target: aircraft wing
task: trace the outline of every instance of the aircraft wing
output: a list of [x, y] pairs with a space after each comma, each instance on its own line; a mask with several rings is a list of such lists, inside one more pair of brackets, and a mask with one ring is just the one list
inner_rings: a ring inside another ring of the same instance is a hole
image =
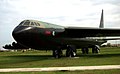
[[120, 40], [120, 38], [104, 38], [106, 39], [102, 39], [105, 40]]
[[65, 33], [64, 31], [65, 35], [64, 33], [65, 37], [76, 38], [90, 37], [104, 37], [108, 36], [106, 37], [113, 36], [120, 36], [120, 29], [116, 29], [102, 28], [92, 28], [78, 27], [69, 27], [65, 28]]

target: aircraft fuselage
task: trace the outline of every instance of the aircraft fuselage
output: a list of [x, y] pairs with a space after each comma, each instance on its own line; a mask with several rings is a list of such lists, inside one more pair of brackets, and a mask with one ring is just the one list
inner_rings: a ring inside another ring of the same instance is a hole
[[66, 36], [66, 33], [64, 27], [60, 28], [59, 27], [57, 28], [51, 28], [53, 27], [49, 28], [42, 27], [36, 26], [38, 27], [30, 25], [29, 26], [27, 25], [19, 25], [14, 29], [13, 34], [13, 36], [16, 41], [21, 44], [27, 47], [28, 47], [36, 49], [42, 49], [46, 48], [50, 49], [57, 48], [59, 46], [67, 47], [65, 46], [68, 45], [76, 45], [78, 47], [89, 47], [93, 45], [100, 45], [105, 42], [107, 41], [102, 40], [98, 39], [100, 40], [87, 38], [84, 37], [83, 39], [82, 34], [80, 38], [74, 37], [72, 37]]

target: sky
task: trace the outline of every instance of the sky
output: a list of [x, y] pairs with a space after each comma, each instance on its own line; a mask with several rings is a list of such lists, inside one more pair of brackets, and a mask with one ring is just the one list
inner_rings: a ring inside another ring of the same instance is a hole
[[85, 27], [99, 27], [100, 16], [101, 14], [101, 10], [104, 9], [104, 20], [105, 28], [120, 28], [120, 0], [0, 0], [0, 48], [6, 44], [11, 44], [14, 40], [12, 36], [12, 32], [15, 27], [22, 21], [26, 19], [40, 20], [41, 21], [57, 24], [63, 26], [68, 26]]

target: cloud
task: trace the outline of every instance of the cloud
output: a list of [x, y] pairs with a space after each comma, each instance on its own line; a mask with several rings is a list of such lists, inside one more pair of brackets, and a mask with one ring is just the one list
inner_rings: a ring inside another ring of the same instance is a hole
[[93, 4], [98, 5], [105, 4], [109, 3], [107, 4], [119, 5], [120, 5], [120, 1], [118, 0], [89, 0], [93, 2]]

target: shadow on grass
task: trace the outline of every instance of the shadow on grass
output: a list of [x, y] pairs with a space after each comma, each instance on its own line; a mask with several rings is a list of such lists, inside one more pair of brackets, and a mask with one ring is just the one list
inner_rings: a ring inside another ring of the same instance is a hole
[[50, 55], [15, 55], [11, 56], [4, 56], [5, 59], [8, 59], [8, 61], [0, 62], [0, 64], [16, 64], [19, 63], [17, 64], [22, 63], [33, 62], [37, 61], [50, 60], [55, 59]]
[[[42, 60], [53, 59], [55, 58], [51, 55], [16, 55], [12, 56], [7, 56], [5, 57], [14, 58], [25, 59], [29, 58], [27, 59], [38, 60]], [[120, 54], [118, 53], [116, 54], [78, 54], [77, 57], [94, 57], [92, 58], [97, 57], [103, 57], [101, 58], [108, 57], [120, 57]], [[66, 57], [64, 55], [61, 57]]]
[[43, 60], [52, 59], [52, 55], [15, 55], [13, 56], [8, 56], [6, 57], [13, 58], [25, 59], [38, 60]]
[[119, 52], [118, 54], [78, 54], [77, 57], [88, 57], [95, 58], [99, 57], [103, 58], [110, 57], [120, 57], [120, 56]]
[[36, 62], [41, 61], [41, 63], [44, 63], [44, 59], [45, 61], [55, 59], [50, 55], [13, 55], [11, 56], [4, 56], [0, 57], [1, 58], [3, 59], [1, 60], [0, 61], [0, 68], [9, 68], [16, 67], [14, 68], [21, 67], [27, 67], [31, 66], [32, 67], [40, 65], [41, 65], [43, 64], [39, 64]]
[[[11, 59], [20, 60], [17, 62], [25, 62], [36, 61], [49, 60], [54, 60], [55, 58], [51, 55], [16, 55], [12, 56], [4, 56]], [[101, 58], [114, 57], [120, 57], [120, 54], [78, 54], [77, 57], [90, 58]], [[67, 57], [63, 55], [62, 58], [66, 58]]]

